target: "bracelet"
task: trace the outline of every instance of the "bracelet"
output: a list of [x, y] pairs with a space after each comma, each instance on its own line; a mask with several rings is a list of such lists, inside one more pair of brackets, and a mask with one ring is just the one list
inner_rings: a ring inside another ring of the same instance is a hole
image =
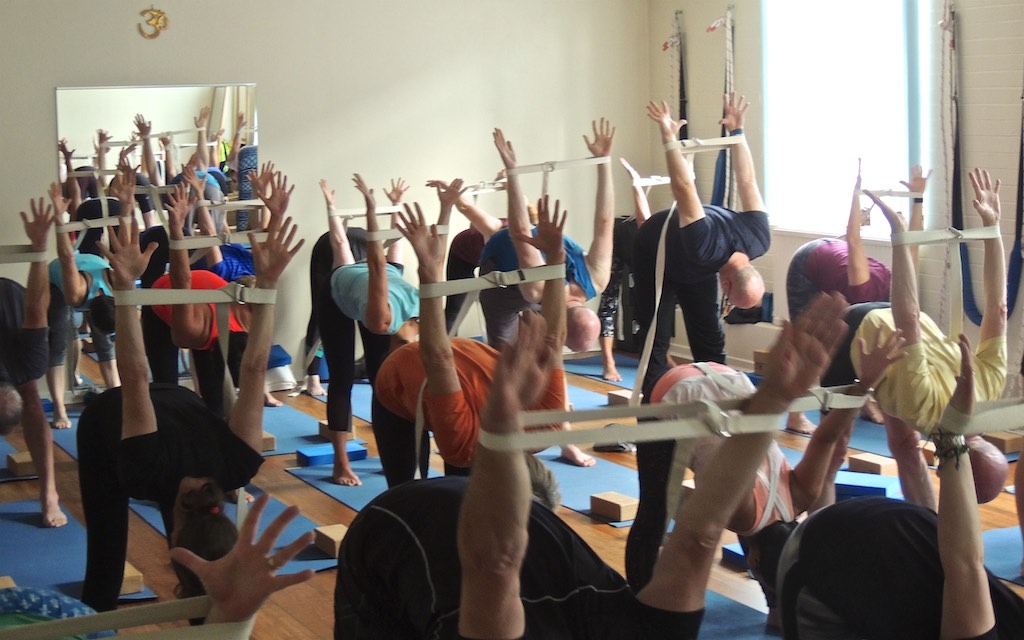
[[935, 458], [940, 461], [945, 460], [955, 460], [955, 468], [959, 471], [960, 463], [960, 457], [969, 451], [969, 447], [966, 442], [966, 437], [962, 434], [943, 432], [940, 427], [930, 438], [935, 445]]
[[918, 204], [922, 204], [924, 201], [923, 197], [916, 197], [914, 198], [913, 199], [913, 203]]
[[864, 392], [864, 396], [872, 395], [875, 390], [875, 386], [869, 386], [865, 385], [860, 379], [854, 379], [854, 385]]
[[734, 136], [743, 134], [745, 129], [741, 128], [737, 128], [737, 129], [730, 131], [730, 135]]

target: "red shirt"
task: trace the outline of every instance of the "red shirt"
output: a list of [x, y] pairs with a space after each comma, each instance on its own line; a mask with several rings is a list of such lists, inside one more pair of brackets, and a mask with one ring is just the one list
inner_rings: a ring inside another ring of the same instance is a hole
[[[227, 282], [212, 272], [194, 269], [191, 273], [191, 290], [213, 290], [220, 289], [227, 285]], [[211, 324], [211, 334], [202, 349], [211, 349], [217, 341], [218, 334], [216, 320], [215, 304], [209, 304], [211, 316], [214, 320]], [[170, 326], [172, 322], [172, 305], [153, 305], [152, 309], [159, 318]], [[152, 286], [153, 289], [171, 289], [170, 274], [165, 274], [156, 280]], [[232, 311], [229, 317], [229, 328], [231, 332], [245, 333], [245, 329], [237, 319]]]

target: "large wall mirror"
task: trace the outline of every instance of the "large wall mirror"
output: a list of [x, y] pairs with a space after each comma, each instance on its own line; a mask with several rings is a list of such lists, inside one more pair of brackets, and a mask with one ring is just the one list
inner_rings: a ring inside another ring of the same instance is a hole
[[[67, 139], [69, 148], [75, 149], [74, 160], [75, 166], [94, 165], [97, 130], [107, 131], [115, 142], [128, 140], [136, 129], [134, 122], [137, 113], [152, 123], [152, 133], [181, 131], [195, 128], [194, 119], [205, 106], [212, 111], [207, 129], [211, 135], [223, 128], [225, 142], [230, 144], [236, 132], [237, 114], [242, 113], [245, 121], [240, 140], [243, 145], [256, 144], [258, 131], [254, 84], [220, 85], [123, 87], [64, 87], [56, 89], [57, 137]], [[190, 133], [174, 136], [174, 142], [179, 148], [179, 157], [186, 161], [194, 150], [197, 135]], [[111, 149], [108, 164], [112, 166], [116, 161], [119, 149]]]

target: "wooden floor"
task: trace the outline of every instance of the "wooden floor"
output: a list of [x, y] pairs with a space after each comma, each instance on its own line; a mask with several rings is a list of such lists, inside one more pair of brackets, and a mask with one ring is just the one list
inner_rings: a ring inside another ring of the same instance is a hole
[[[336, 570], [328, 570], [319, 573], [309, 582], [275, 594], [262, 609], [256, 623], [253, 637], [262, 640], [293, 638], [331, 638], [333, 631], [333, 598]], [[268, 457], [253, 483], [286, 504], [299, 504], [304, 515], [321, 525], [352, 522], [355, 512], [286, 472], [287, 468], [296, 466], [295, 454]], [[144, 574], [146, 584], [163, 599], [172, 599], [175, 582], [169, 562], [166, 542], [162, 535], [131, 513], [128, 560]], [[562, 508], [559, 512], [562, 518], [587, 541], [608, 564], [622, 573], [625, 543], [628, 530], [597, 523], [578, 513]], [[764, 612], [764, 600], [758, 585], [743, 573], [716, 564], [708, 588]], [[58, 486], [65, 511], [80, 522], [84, 521], [77, 481], [77, 465], [65, 452], [55, 446]], [[1004, 492], [993, 502], [981, 508], [983, 529], [1011, 527], [1017, 524], [1014, 498]], [[35, 480], [0, 484], [0, 502], [38, 498], [38, 485]], [[292, 398], [277, 393], [279, 398], [318, 419], [324, 418], [326, 405], [305, 395]], [[570, 384], [601, 393], [619, 388], [597, 380], [569, 374]], [[377, 453], [369, 424], [357, 420], [356, 434], [367, 441], [371, 456]], [[803, 450], [807, 438], [782, 433], [779, 444]], [[595, 454], [612, 461], [635, 468], [635, 454]], [[95, 362], [83, 357], [82, 371], [93, 380], [101, 379]], [[23, 448], [24, 444], [19, 431], [8, 438], [15, 447]], [[735, 536], [727, 533], [722, 542], [735, 542]], [[433, 462], [440, 469], [439, 459]]]

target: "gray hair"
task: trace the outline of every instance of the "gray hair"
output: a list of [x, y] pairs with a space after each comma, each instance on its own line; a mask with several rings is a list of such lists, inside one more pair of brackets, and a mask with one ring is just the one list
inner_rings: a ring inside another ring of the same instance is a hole
[[5, 382], [0, 382], [0, 435], [6, 435], [12, 431], [21, 421], [23, 405], [21, 396], [15, 387], [9, 383]]
[[561, 496], [557, 480], [547, 465], [530, 453], [524, 452], [525, 458], [530, 479], [531, 491], [535, 498], [551, 511], [555, 511], [561, 503]]

